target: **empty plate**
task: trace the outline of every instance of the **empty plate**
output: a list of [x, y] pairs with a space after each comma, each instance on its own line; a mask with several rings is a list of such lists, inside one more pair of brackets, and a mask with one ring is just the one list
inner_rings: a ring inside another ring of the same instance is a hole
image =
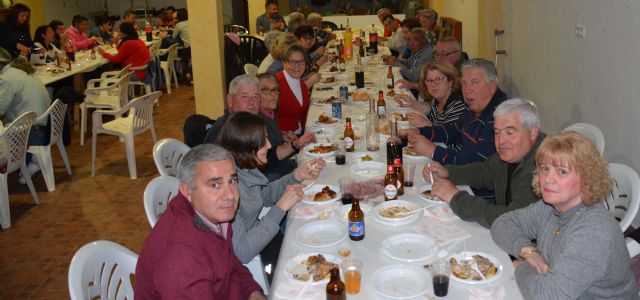
[[368, 178], [377, 178], [384, 177], [386, 173], [386, 164], [380, 162], [368, 161], [366, 162], [362, 162], [355, 164], [350, 167], [350, 172], [354, 175], [363, 177]]
[[419, 296], [426, 293], [431, 282], [428, 278], [427, 272], [422, 268], [409, 265], [390, 265], [377, 270], [371, 277], [370, 283], [375, 293], [381, 296], [393, 299], [407, 299]]
[[412, 233], [404, 233], [389, 237], [382, 242], [382, 250], [384, 254], [394, 259], [407, 262], [412, 262], [424, 260], [430, 258], [437, 252], [438, 248], [436, 242], [431, 238], [424, 235]]
[[323, 220], [306, 224], [296, 231], [296, 239], [303, 245], [309, 247], [324, 247], [337, 244], [347, 237], [347, 225], [342, 222], [334, 220]]

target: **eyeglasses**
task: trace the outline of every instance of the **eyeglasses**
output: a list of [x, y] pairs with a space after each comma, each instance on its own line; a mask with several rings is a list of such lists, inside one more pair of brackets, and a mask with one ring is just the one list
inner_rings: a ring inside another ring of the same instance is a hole
[[440, 76], [442, 77], [438, 77], [432, 80], [425, 80], [425, 83], [428, 85], [433, 85], [440, 84], [442, 82], [447, 80], [447, 77], [445, 76]]
[[279, 94], [280, 92], [279, 88], [275, 88], [271, 89], [265, 87], [260, 89], [261, 93], [266, 94], [270, 94], [268, 93], [275, 94]]
[[292, 66], [301, 67], [301, 66], [305, 66], [305, 60], [288, 60], [287, 63], [288, 64]]
[[446, 57], [452, 54], [459, 52], [460, 51], [454, 50], [453, 51], [447, 52], [436, 52], [434, 53], [434, 57]]

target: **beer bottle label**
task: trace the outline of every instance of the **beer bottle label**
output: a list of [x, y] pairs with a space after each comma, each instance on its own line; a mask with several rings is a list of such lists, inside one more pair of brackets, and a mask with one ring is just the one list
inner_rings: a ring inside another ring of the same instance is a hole
[[376, 107], [378, 108], [378, 115], [381, 117], [385, 117], [386, 115], [386, 110], [385, 106], [380, 106]]
[[395, 184], [389, 184], [385, 186], [384, 192], [387, 199], [392, 199], [396, 198], [397, 194], [397, 188]]
[[392, 87], [394, 86], [394, 79], [392, 78], [387, 78], [387, 87], [391, 88]]
[[349, 137], [344, 137], [344, 146], [346, 149], [350, 149], [353, 145], [354, 141]]
[[339, 70], [344, 71], [345, 69], [345, 63], [341, 62], [339, 65]]
[[360, 221], [354, 222], [349, 221], [349, 235], [352, 236], [356, 237], [363, 236], [365, 233], [365, 226], [364, 221]]

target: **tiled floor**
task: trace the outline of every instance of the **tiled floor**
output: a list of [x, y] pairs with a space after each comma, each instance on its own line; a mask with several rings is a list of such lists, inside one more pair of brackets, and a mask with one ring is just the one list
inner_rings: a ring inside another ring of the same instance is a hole
[[[57, 190], [48, 194], [40, 172], [33, 177], [40, 201], [40, 205], [34, 205], [26, 186], [19, 185], [17, 172], [9, 176], [9, 193], [12, 225], [10, 229], [0, 231], [0, 299], [68, 299], [67, 276], [69, 263], [75, 251], [88, 242], [102, 239], [117, 242], [138, 253], [150, 228], [144, 212], [142, 197], [146, 184], [158, 174], [151, 155], [153, 142], [149, 132], [135, 138], [138, 180], [131, 180], [129, 176], [124, 144], [119, 142], [117, 137], [99, 135], [97, 154], [97, 174], [95, 178], [91, 178], [91, 140], [90, 135], [83, 147], [79, 145], [79, 134], [74, 131], [72, 144], [66, 148], [74, 171], [72, 176], [67, 175], [57, 149], [53, 149], [53, 159]], [[169, 94], [164, 94], [154, 112], [154, 122], [158, 139], [172, 137], [183, 140], [182, 130], [184, 119], [195, 111], [192, 87], [180, 87]]]

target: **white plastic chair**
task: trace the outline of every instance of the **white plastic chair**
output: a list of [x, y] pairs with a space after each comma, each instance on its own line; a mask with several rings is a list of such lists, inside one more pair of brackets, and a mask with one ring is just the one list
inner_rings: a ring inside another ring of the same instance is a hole
[[244, 65], [244, 69], [245, 73], [251, 75], [256, 76], [258, 72], [258, 66], [257, 66], [253, 64], [248, 63]]
[[622, 232], [626, 231], [627, 229], [632, 223], [637, 214], [640, 204], [640, 178], [636, 172], [631, 168], [623, 164], [611, 163], [609, 165], [609, 171], [614, 181], [614, 186], [611, 193], [607, 198], [604, 204], [618, 221]]
[[131, 275], [135, 274], [135, 270], [138, 257], [134, 252], [116, 243], [104, 240], [88, 243], [77, 250], [70, 263], [68, 277], [68, 286], [70, 294], [72, 300], [99, 299], [119, 300], [126, 299], [134, 299], [134, 292], [131, 280]]
[[40, 146], [29, 146], [28, 151], [36, 156], [44, 178], [47, 188], [49, 192], [55, 191], [55, 182], [51, 152], [51, 146], [57, 145], [64, 162], [68, 174], [71, 175], [72, 171], [70, 163], [63, 143], [60, 139], [63, 129], [64, 118], [65, 118], [67, 106], [57, 98], [47, 111], [36, 120], [36, 123], [44, 123], [49, 117], [51, 129], [49, 145]]
[[[24, 174], [29, 174], [26, 167], [25, 158], [29, 133], [33, 122], [36, 118], [37, 114], [33, 112], [26, 112], [18, 117], [10, 124], [5, 129], [0, 138], [5, 140], [8, 145], [9, 155], [7, 163], [7, 171], [4, 173], [0, 173], [0, 224], [3, 229], [11, 227], [10, 210], [7, 178], [9, 173], [14, 172], [19, 169]], [[39, 205], [39, 200], [30, 176], [24, 175], [34, 203]]]
[[165, 83], [167, 88], [167, 93], [171, 95], [171, 77], [174, 81], [177, 89], [178, 83], [175, 63], [177, 56], [178, 48], [178, 44], [174, 44], [168, 48], [168, 52], [167, 61], [160, 61], [160, 66], [163, 71], [165, 79]]
[[[81, 137], [80, 142], [82, 146], [84, 144], [87, 122], [88, 109], [93, 108], [114, 110], [118, 110], [127, 104], [129, 99], [128, 96], [129, 81], [134, 72], [130, 72], [119, 78], [95, 80], [90, 80], [84, 93], [86, 96], [84, 102], [80, 105], [81, 113]], [[112, 83], [111, 85], [102, 87], [102, 85]], [[96, 86], [97, 83], [101, 86]]]
[[[130, 72], [131, 64], [124, 66], [121, 70], [107, 71], [103, 72], [100, 77], [100, 79], [118, 79]], [[101, 81], [102, 84], [105, 81]], [[98, 81], [94, 79], [93, 81]]]
[[[130, 81], [129, 84], [129, 97], [131, 98], [135, 97], [135, 88], [136, 86], [140, 86], [144, 87], [145, 93], [145, 94], [149, 94], [154, 91], [153, 87], [150, 83], [146, 83], [143, 81], [137, 80], [139, 81]], [[130, 70], [132, 71], [147, 70], [149, 65], [148, 64], [143, 66], [137, 67], [131, 67]], [[146, 76], [151, 76], [151, 72], [146, 72]]]
[[162, 213], [166, 210], [169, 203], [179, 192], [179, 185], [180, 181], [176, 177], [170, 176], [161, 176], [155, 178], [146, 185], [143, 198], [145, 211], [149, 222], [152, 228], [154, 227]]
[[153, 156], [155, 164], [161, 176], [172, 176], [177, 177], [179, 164], [182, 158], [191, 148], [179, 140], [171, 138], [165, 138], [158, 141], [153, 148]]
[[594, 125], [587, 123], [577, 123], [569, 126], [562, 130], [562, 132], [573, 131], [581, 134], [585, 136], [591, 140], [596, 146], [600, 153], [603, 154], [605, 145], [605, 141], [604, 136], [602, 132], [599, 128]]
[[[96, 147], [97, 137], [99, 133], [118, 136], [124, 140], [131, 179], [137, 179], [135, 152], [134, 141], [133, 137], [150, 130], [154, 143], [157, 141], [153, 121], [153, 103], [161, 96], [162, 92], [155, 92], [135, 99], [118, 111], [104, 111], [100, 110], [93, 112], [93, 123], [92, 132], [93, 136], [92, 143], [92, 177], [95, 176]], [[103, 115], [119, 116], [122, 117], [103, 124], [102, 117]], [[126, 117], [121, 116], [128, 113]]]

